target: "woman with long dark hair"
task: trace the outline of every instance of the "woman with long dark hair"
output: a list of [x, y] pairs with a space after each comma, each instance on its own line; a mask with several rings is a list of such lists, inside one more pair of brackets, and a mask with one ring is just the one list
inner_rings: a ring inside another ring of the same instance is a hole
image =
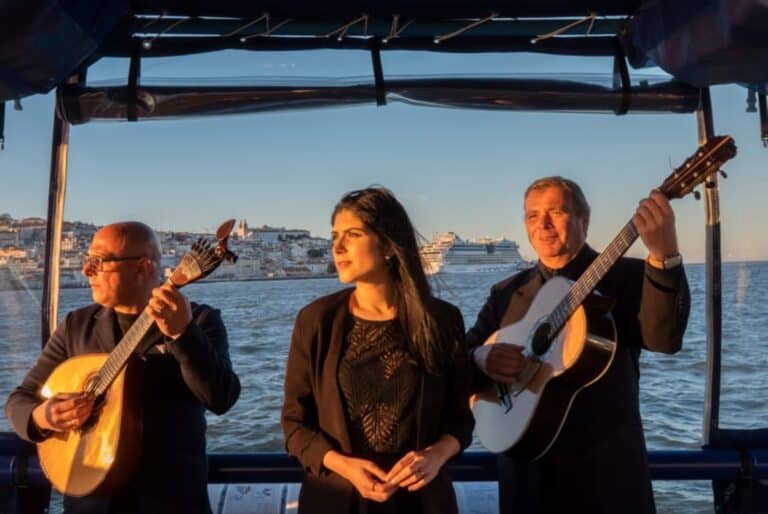
[[300, 513], [457, 513], [456, 498], [443, 465], [470, 443], [474, 423], [468, 404], [469, 382], [462, 316], [457, 308], [432, 296], [420, 259], [415, 231], [404, 208], [387, 188], [373, 187], [345, 194], [332, 213], [333, 258], [341, 281], [355, 286], [318, 299], [302, 309], [297, 316], [287, 363], [284, 404], [281, 419], [288, 452], [300, 461], [305, 471], [299, 502]]

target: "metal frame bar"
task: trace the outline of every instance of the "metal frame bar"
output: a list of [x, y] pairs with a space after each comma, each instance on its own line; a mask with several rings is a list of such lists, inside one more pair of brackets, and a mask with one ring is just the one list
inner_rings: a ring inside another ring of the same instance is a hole
[[[615, 54], [614, 36], [601, 36], [553, 38], [532, 44], [530, 36], [472, 36], [470, 43], [463, 38], [455, 38], [436, 44], [433, 36], [405, 37], [390, 38], [381, 50], [400, 51], [426, 51], [444, 53], [526, 52], [587, 56], [611, 56]], [[142, 56], [147, 58], [179, 56], [230, 49], [258, 51], [297, 51], [327, 49], [338, 50], [369, 50], [369, 38], [357, 37], [346, 37], [339, 41], [335, 38], [273, 37], [260, 36], [206, 37], [172, 37], [155, 39], [149, 48], [142, 47]], [[100, 57], [129, 57], [133, 53], [124, 48], [128, 44], [106, 41], [100, 50]]]
[[[490, 9], [480, 16], [449, 19], [430, 19], [401, 12], [397, 15], [371, 15], [360, 12], [350, 13], [346, 16], [326, 17], [322, 20], [307, 18], [296, 12], [280, 14], [269, 10], [269, 18], [273, 25], [283, 19], [292, 19], [290, 25], [279, 31], [268, 31], [275, 36], [287, 36], [304, 38], [335, 37], [342, 33], [347, 36], [360, 37], [372, 36], [387, 37], [395, 16], [400, 20], [415, 20], [399, 32], [401, 38], [426, 37], [443, 42], [445, 35], [457, 32], [469, 38], [487, 36], [524, 36], [530, 39], [541, 35], [552, 34], [558, 36], [612, 36], [620, 32], [625, 24], [625, 16], [608, 17], [584, 16], [584, 12], [579, 17], [559, 17], [536, 19], [527, 19], [500, 17], [498, 10]], [[262, 13], [255, 21], [252, 17], [219, 18], [179, 16], [158, 18], [154, 23], [147, 25], [147, 18], [134, 15], [120, 36], [147, 39], [152, 39], [152, 43], [165, 38], [218, 37], [247, 36], [264, 33], [270, 27]], [[364, 17], [367, 21], [367, 26], [361, 23]], [[590, 20], [592, 25], [582, 25]]]
[[[719, 428], [721, 376], [722, 330], [722, 296], [721, 232], [720, 221], [718, 177], [714, 173], [705, 182], [706, 249], [705, 264], [705, 299], [707, 350], [705, 396], [702, 433], [702, 444], [709, 445]], [[699, 108], [697, 112], [699, 143], [703, 144], [714, 135], [712, 107], [709, 88], [703, 88], [701, 92]]]
[[53, 121], [48, 203], [45, 246], [45, 267], [41, 305], [41, 346], [45, 345], [51, 334], [56, 330], [59, 300], [60, 259], [61, 247], [61, 238], [66, 191], [67, 175], [67, 166], [70, 124], [59, 116], [54, 107]]
[[6, 102], [0, 102], [0, 151], [4, 150], [4, 143], [5, 139], [4, 134], [5, 123], [6, 113]]
[[381, 39], [377, 37], [371, 38], [371, 55], [373, 72], [375, 85], [376, 101], [377, 106], [383, 106], [387, 104], [386, 95], [386, 88], [384, 80], [384, 76], [381, 55]]
[[763, 92], [758, 92], [757, 95], [758, 104], [759, 108], [760, 124], [761, 129], [760, 133], [762, 142], [764, 147], [768, 147], [768, 106], [766, 100], [766, 94]]
[[[742, 477], [743, 465], [743, 455], [737, 450], [670, 450], [668, 451], [649, 451], [649, 469], [653, 480], [730, 480]], [[236, 483], [255, 482], [266, 483], [301, 482], [304, 473], [296, 460], [283, 453], [257, 453], [255, 454], [209, 454], [209, 483]], [[465, 451], [460, 457], [448, 464], [452, 478], [456, 481], [498, 481], [497, 466], [498, 455], [487, 451]], [[768, 450], [756, 450], [749, 453], [753, 466], [753, 478], [758, 479], [768, 478]]]

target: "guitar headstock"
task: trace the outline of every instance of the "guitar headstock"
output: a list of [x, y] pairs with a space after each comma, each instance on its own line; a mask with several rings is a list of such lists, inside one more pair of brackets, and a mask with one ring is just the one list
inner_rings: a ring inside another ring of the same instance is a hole
[[213, 246], [210, 242], [200, 238], [192, 246], [189, 252], [185, 254], [169, 279], [174, 286], [180, 287], [200, 279], [210, 274], [225, 260], [234, 263], [238, 257], [227, 248], [227, 241], [235, 223], [235, 219], [230, 219], [221, 225], [216, 231], [217, 245]]
[[736, 155], [736, 147], [733, 140], [730, 136], [715, 136], [699, 147], [696, 152], [692, 155], [668, 177], [659, 189], [670, 199], [683, 197], [689, 193], [709, 176], [718, 171], [721, 165]]

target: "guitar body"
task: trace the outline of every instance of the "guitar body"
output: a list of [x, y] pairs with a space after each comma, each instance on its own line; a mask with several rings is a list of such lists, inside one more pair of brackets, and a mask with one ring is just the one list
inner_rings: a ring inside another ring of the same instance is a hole
[[[52, 436], [37, 445], [41, 467], [54, 487], [63, 494], [71, 496], [83, 496], [92, 494], [107, 495], [117, 491], [134, 474], [141, 450], [140, 381], [140, 360], [133, 356], [102, 397], [98, 399], [92, 415], [80, 430], [54, 432]], [[86, 390], [86, 384], [95, 377], [108, 358], [110, 354], [88, 354], [71, 358], [61, 363], [51, 374], [41, 390], [41, 397], [49, 398], [58, 393], [77, 392]]]
[[[599, 380], [610, 367], [616, 351], [616, 332], [605, 299], [592, 293], [601, 279], [640, 235], [631, 219], [608, 246], [589, 266], [575, 284], [561, 277], [555, 277], [546, 282], [537, 294], [523, 319], [496, 331], [483, 344], [508, 343], [524, 346], [528, 363], [515, 384], [496, 384], [472, 397], [470, 403], [476, 422], [477, 433], [482, 443], [492, 451], [530, 460], [537, 460], [550, 449], [561, 430], [575, 398], [582, 390]], [[717, 171], [722, 164], [736, 155], [736, 148], [731, 136], [714, 136], [698, 148], [696, 152], [670, 174], [658, 190], [670, 199], [683, 197]]]
[[[616, 352], [615, 327], [602, 306], [602, 312], [593, 313], [587, 300], [587, 310], [583, 305], [577, 308], [552, 342], [548, 350], [539, 357], [541, 365], [532, 365], [522, 373], [520, 383], [495, 387], [472, 396], [470, 403], [476, 422], [476, 430], [481, 443], [491, 451], [529, 460], [536, 460], [548, 451], [556, 439], [564, 423], [574, 399], [579, 392], [601, 378], [610, 366]], [[538, 292], [524, 318], [517, 322], [501, 328], [489, 337], [484, 344], [509, 343], [526, 347], [524, 353], [529, 356], [533, 355], [532, 344], [533, 333], [571, 289], [572, 282], [561, 277], [552, 277]], [[501, 398], [501, 392], [508, 392], [509, 401], [505, 405]]]

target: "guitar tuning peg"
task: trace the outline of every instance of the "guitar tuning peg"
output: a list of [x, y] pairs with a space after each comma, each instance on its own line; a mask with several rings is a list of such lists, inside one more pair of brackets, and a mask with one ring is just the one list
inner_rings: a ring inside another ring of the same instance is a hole
[[236, 263], [238, 259], [238, 256], [232, 252], [228, 250], [226, 250], [224, 254], [224, 259], [228, 262], [232, 264]]
[[693, 191], [694, 198], [697, 200], [700, 200], [701, 198], [701, 194], [698, 190], [694, 190], [696, 191]]
[[722, 169], [720, 169], [718, 170], [721, 176], [725, 179], [729, 178], [728, 177], [727, 173]]

